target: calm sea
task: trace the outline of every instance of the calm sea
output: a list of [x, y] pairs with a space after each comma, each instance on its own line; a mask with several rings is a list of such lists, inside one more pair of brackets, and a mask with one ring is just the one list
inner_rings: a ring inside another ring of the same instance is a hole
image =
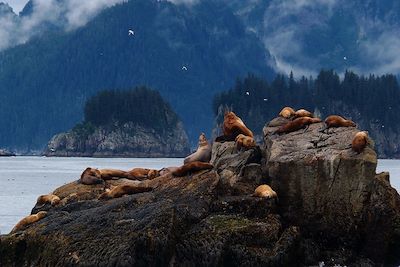
[[79, 179], [81, 173], [86, 167], [109, 168], [127, 170], [138, 167], [157, 169], [170, 166], [181, 166], [184, 160], [180, 158], [65, 158], [43, 157], [10, 157], [4, 158], [0, 157], [0, 234], [8, 233], [17, 222], [22, 218], [28, 215], [35, 204], [38, 196], [49, 193], [58, 187], [75, 180]]
[[[160, 169], [160, 168], [170, 166], [180, 166], [184, 160], [179, 158], [155, 158], [65, 158], [29, 157], [18, 157], [0, 158], [0, 234], [7, 234], [17, 222], [22, 218], [28, 215], [35, 204], [38, 196], [44, 194], [48, 194], [58, 187], [65, 184], [78, 179], [81, 173], [86, 167], [107, 168], [112, 168], [126, 170], [137, 167]], [[379, 160], [377, 172], [384, 171], [389, 171], [391, 176], [391, 184], [398, 190], [400, 190], [400, 160]]]

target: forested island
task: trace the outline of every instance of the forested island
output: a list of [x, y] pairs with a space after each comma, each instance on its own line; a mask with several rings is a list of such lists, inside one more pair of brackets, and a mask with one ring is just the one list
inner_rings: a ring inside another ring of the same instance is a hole
[[189, 151], [189, 144], [187, 135], [180, 120], [169, 104], [163, 100], [159, 92], [146, 87], [137, 87], [130, 90], [105, 90], [88, 99], [84, 108], [84, 121], [78, 124], [71, 130], [66, 133], [57, 134], [50, 141], [44, 153], [47, 156], [99, 156], [144, 157], [174, 157], [185, 156]]
[[243, 79], [237, 79], [235, 86], [229, 90], [218, 94], [214, 97], [213, 106], [214, 113], [217, 117], [216, 121], [218, 125], [223, 120], [223, 108], [228, 107], [234, 110], [254, 131], [256, 135], [261, 135], [263, 125], [259, 122], [272, 120], [276, 115], [276, 111], [281, 109], [285, 106], [290, 106], [296, 109], [304, 108], [311, 111], [322, 119], [332, 114], [339, 114], [357, 122], [360, 129], [367, 130], [375, 141], [377, 153], [380, 158], [400, 158], [400, 145], [398, 141], [400, 137], [400, 127], [398, 123], [400, 119], [400, 91], [396, 76], [390, 74], [380, 76], [374, 75], [360, 76], [350, 71], [345, 72], [342, 80], [334, 70], [321, 70], [316, 78], [306, 77], [295, 79], [292, 72], [289, 77], [279, 74], [270, 82], [261, 77], [250, 74]]

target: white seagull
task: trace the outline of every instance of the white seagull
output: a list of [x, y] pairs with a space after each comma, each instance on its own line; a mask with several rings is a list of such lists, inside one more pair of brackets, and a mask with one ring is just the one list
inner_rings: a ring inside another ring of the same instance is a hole
[[188, 70], [186, 66], [182, 66], [182, 70], [187, 71]]
[[128, 35], [134, 35], [135, 34], [134, 31], [130, 29], [128, 32]]
[[250, 94], [249, 91], [246, 91], [246, 95], [249, 95]]

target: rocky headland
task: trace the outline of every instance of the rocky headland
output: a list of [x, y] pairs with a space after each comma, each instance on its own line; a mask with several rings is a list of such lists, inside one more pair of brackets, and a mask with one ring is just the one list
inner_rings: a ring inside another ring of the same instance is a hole
[[16, 156], [16, 154], [5, 149], [0, 149], [0, 157], [5, 157]]
[[[213, 143], [211, 162], [215, 168], [179, 178], [169, 174], [141, 182], [122, 179], [106, 181], [99, 185], [84, 185], [74, 181], [57, 189], [52, 193], [60, 197], [60, 204], [53, 206], [49, 204], [34, 207], [32, 213], [47, 211], [46, 217], [19, 231], [0, 237], [0, 266], [238, 266], [339, 266], [398, 266], [400, 261], [400, 197], [396, 190], [391, 187], [388, 173], [375, 174], [377, 159], [372, 143], [359, 154], [351, 150], [351, 139], [358, 130], [352, 127], [330, 129], [326, 132], [320, 132], [324, 123], [315, 123], [304, 129], [281, 135], [273, 134], [277, 127], [287, 122], [284, 118], [277, 118], [265, 125], [263, 146], [237, 152], [234, 142]], [[129, 195], [109, 200], [98, 200], [98, 196], [109, 186], [127, 183], [149, 186], [154, 189], [150, 192]], [[259, 184], [270, 184], [279, 198], [266, 199], [253, 196], [254, 190]]]
[[181, 121], [172, 126], [167, 133], [163, 133], [154, 129], [129, 122], [122, 124], [116, 123], [112, 125], [94, 127], [88, 130], [73, 129], [65, 133], [61, 133], [54, 136], [49, 142], [43, 154], [47, 156], [84, 157], [183, 157], [189, 153], [190, 149], [189, 141]]

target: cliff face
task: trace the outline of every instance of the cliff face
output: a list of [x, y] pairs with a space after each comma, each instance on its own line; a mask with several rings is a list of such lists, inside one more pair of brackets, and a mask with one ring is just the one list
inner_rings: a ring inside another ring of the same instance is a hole
[[88, 132], [72, 130], [66, 133], [57, 134], [50, 140], [44, 153], [47, 156], [73, 156], [108, 157], [184, 157], [190, 152], [190, 148], [188, 138], [184, 130], [182, 123], [178, 122], [171, 130], [163, 134], [151, 129], [130, 123], [126, 123], [122, 125], [113, 125], [109, 127], [97, 127]]
[[[400, 262], [400, 196], [390, 185], [388, 172], [376, 175], [375, 171], [377, 160], [375, 150], [371, 147], [356, 155], [349, 146], [356, 128], [331, 129], [328, 133], [319, 133], [322, 123], [311, 125], [308, 129], [282, 135], [270, 134], [284, 121], [279, 118], [264, 127], [264, 146], [240, 152], [236, 151], [234, 142], [213, 143], [211, 163], [215, 166], [213, 170], [202, 171], [186, 177], [173, 177], [170, 173], [141, 183], [151, 187], [152, 191], [104, 201], [96, 199], [105, 189], [104, 185], [84, 185], [74, 182], [63, 186], [52, 192], [61, 198], [60, 204], [53, 207], [49, 205], [34, 207], [33, 213], [44, 210], [48, 212], [45, 218], [18, 232], [0, 237], [0, 266], [9, 266], [190, 266], [318, 266], [322, 261], [328, 266], [398, 266]], [[278, 199], [265, 199], [252, 196], [254, 189], [262, 183], [269, 183], [278, 195]], [[129, 183], [140, 183], [121, 179], [105, 181], [106, 186]]]

